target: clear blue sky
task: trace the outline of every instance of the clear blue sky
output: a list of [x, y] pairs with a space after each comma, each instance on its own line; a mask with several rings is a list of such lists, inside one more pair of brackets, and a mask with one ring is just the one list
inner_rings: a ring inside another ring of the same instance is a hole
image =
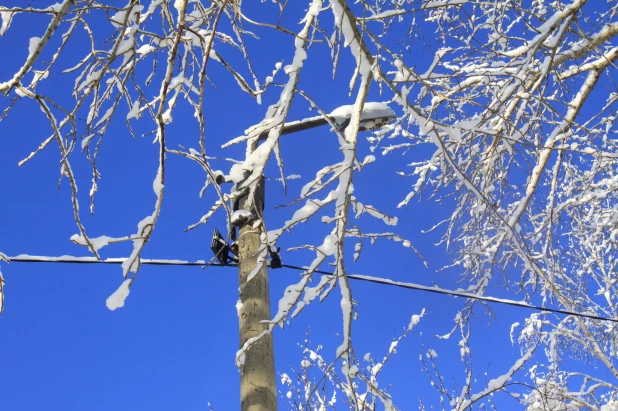
[[[235, 269], [143, 266], [124, 308], [111, 312], [105, 306], [105, 300], [123, 281], [118, 265], [1, 264], [6, 281], [5, 311], [0, 318], [0, 397], [3, 410], [207, 410], [209, 401], [216, 411], [238, 409], [239, 375], [233, 361], [238, 348], [237, 279]], [[68, 241], [77, 230], [73, 220], [67, 180], [58, 189], [60, 150], [53, 144], [21, 168], [16, 165], [49, 135], [49, 126], [35, 103], [23, 98], [0, 125], [0, 250], [8, 255], [86, 255], [86, 250]], [[353, 328], [358, 356], [370, 351], [375, 358], [381, 358], [411, 319], [425, 307], [427, 314], [384, 369], [381, 385], [391, 384], [395, 403], [402, 409], [417, 409], [419, 396], [428, 404], [440, 404], [418, 360], [422, 344], [438, 353], [437, 363], [446, 379], [465, 379], [456, 341], [439, 341], [435, 336], [449, 332], [463, 300], [363, 283], [352, 283], [360, 315]], [[432, 245], [440, 233], [420, 235], [448, 212], [448, 204], [414, 203], [407, 209], [395, 209], [410, 189], [411, 181], [397, 176], [412, 159], [429, 155], [432, 148], [419, 148], [410, 156], [382, 157], [355, 179], [356, 197], [400, 218], [396, 231], [411, 240], [429, 260], [428, 270], [410, 250], [385, 241], [365, 250], [358, 263], [349, 265], [349, 272], [420, 283], [455, 287], [453, 273], [434, 274], [450, 257]], [[100, 179], [95, 216], [87, 214], [90, 169], [83, 155], [76, 152], [71, 158], [79, 183], [82, 217], [90, 236], [122, 236], [134, 233], [137, 222], [152, 212], [155, 198], [151, 189], [157, 162], [152, 136], [132, 138], [122, 121], [128, 109], [124, 107], [104, 139], [99, 159]], [[202, 200], [197, 196], [205, 178], [199, 167], [187, 160], [168, 156], [163, 212], [143, 256], [147, 258], [211, 259], [210, 238], [213, 228], [225, 229], [221, 216], [191, 232], [182, 232], [210, 208], [215, 196], [210, 190]], [[220, 145], [262, 119], [267, 107], [279, 97], [276, 87], [267, 94], [261, 106], [241, 91], [227, 71], [212, 62], [208, 72], [218, 89], [208, 86], [205, 114], [210, 154], [239, 158], [245, 150], [240, 146], [222, 151]], [[291, 181], [287, 199], [279, 183], [270, 180], [267, 187], [267, 217], [272, 228], [289, 218], [294, 209], [273, 207], [291, 201], [305, 182], [322, 166], [339, 159], [335, 136], [324, 128], [284, 137], [282, 148], [287, 174], [300, 174], [304, 179]], [[302, 359], [302, 345], [309, 326], [311, 342], [322, 344], [324, 358], [333, 358], [341, 329], [338, 289], [325, 303], [311, 305], [285, 329], [275, 332], [276, 371], [292, 375]], [[520, 351], [510, 344], [508, 333], [511, 323], [526, 318], [528, 311], [495, 306], [498, 322], [487, 328], [490, 319], [481, 315], [473, 324], [476, 389], [482, 389], [484, 381], [506, 372]], [[328, 111], [353, 101], [348, 95], [348, 79], [352, 68], [347, 49], [336, 80], [332, 81], [327, 48], [318, 46], [311, 50], [299, 84]], [[16, 17], [6, 36], [0, 38], [3, 61], [0, 67], [0, 82], [10, 77], [27, 55], [28, 37], [41, 36], [44, 25], [27, 23], [47, 20]], [[261, 40], [248, 43], [260, 79], [269, 75], [277, 61], [289, 62], [293, 52], [293, 39], [271, 31], [258, 30]], [[286, 247], [320, 242], [330, 228], [316, 221], [302, 226], [281, 241], [283, 263], [304, 265], [314, 257], [308, 252], [286, 252]], [[180, 104], [168, 135], [168, 147], [197, 147], [196, 126], [186, 104]], [[68, 105], [74, 77], [60, 75], [59, 68], [70, 67], [84, 55], [68, 49], [57, 70], [39, 88]], [[273, 311], [285, 287], [298, 279], [299, 272], [283, 269], [271, 272]], [[282, 24], [294, 30], [306, 3], [293, 1]], [[131, 251], [128, 243], [103, 248], [102, 257], [124, 257]], [[289, 120], [315, 115], [298, 97]], [[237, 50], [222, 46], [218, 50], [234, 64], [243, 62]], [[387, 228], [364, 216], [360, 221], [368, 232]], [[252, 16], [266, 19], [273, 6], [261, 3]], [[408, 57], [427, 65], [419, 49]], [[369, 143], [363, 140], [358, 157], [369, 154]], [[370, 94], [373, 101], [384, 101], [374, 86]], [[278, 39], [277, 48], [263, 45], [271, 39]], [[279, 177], [275, 167], [271, 167], [268, 177]], [[37, 0], [34, 7], [45, 7], [49, 2]], [[140, 122], [144, 130], [150, 125], [146, 119]], [[228, 164], [214, 164], [226, 171]], [[2, 99], [2, 110], [10, 100]]]

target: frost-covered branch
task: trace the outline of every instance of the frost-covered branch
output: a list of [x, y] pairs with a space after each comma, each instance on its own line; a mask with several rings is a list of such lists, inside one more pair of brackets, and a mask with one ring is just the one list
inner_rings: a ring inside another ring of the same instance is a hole
[[[274, 227], [269, 210], [255, 219], [255, 229], [264, 232], [259, 252], [265, 265], [268, 252], [290, 239], [288, 251], [307, 250], [314, 254], [301, 278], [288, 286], [265, 334], [293, 319], [315, 301], [327, 298], [337, 286], [341, 292], [342, 343], [322, 372], [346, 390], [345, 397], [359, 409], [390, 401], [386, 393], [360, 392], [354, 362], [353, 318], [356, 310], [347, 274], [353, 261], [362, 261], [368, 245], [387, 239], [421, 255], [400, 223], [408, 217], [428, 224], [425, 231], [442, 235], [438, 245], [453, 258], [438, 268], [459, 273], [458, 286], [423, 285], [483, 297], [489, 287], [499, 287], [507, 300], [585, 316], [530, 316], [518, 332], [521, 355], [509, 373], [491, 378], [482, 388], [472, 381], [472, 325], [480, 303], [464, 302], [444, 338], [460, 330], [461, 338], [452, 349], [460, 351], [465, 372], [456, 392], [445, 387], [436, 356], [425, 357], [425, 367], [440, 395], [462, 409], [500, 392], [519, 395], [519, 401], [534, 410], [536, 402], [549, 409], [600, 408], [618, 400], [612, 380], [587, 373], [583, 356], [613, 378], [617, 377], [618, 340], [616, 328], [598, 318], [617, 318], [618, 148], [616, 133], [618, 94], [613, 80], [618, 53], [618, 6], [614, 1], [476, 0], [413, 0], [266, 2], [255, 5], [238, 1], [166, 0], [111, 2], [82, 0], [33, 7], [0, 6], [0, 36], [20, 35], [14, 26], [24, 24], [23, 52], [0, 85], [6, 100], [0, 121], [10, 121], [13, 110], [25, 101], [36, 102], [49, 129], [22, 157], [21, 165], [33, 167], [40, 152], [59, 146], [61, 179], [67, 179], [77, 234], [70, 239], [100, 259], [100, 249], [130, 240], [134, 245], [123, 266], [124, 283], [108, 302], [111, 308], [121, 307], [138, 270], [142, 254], [162, 211], [166, 153], [197, 163], [206, 176], [200, 195], [213, 190], [213, 200], [188, 229], [198, 229], [220, 215], [233, 228], [236, 201], [246, 195], [251, 199], [269, 164], [276, 161], [291, 217]], [[98, 189], [113, 190], [113, 183], [101, 186], [102, 147], [113, 142], [108, 136], [118, 120], [127, 126], [127, 136], [154, 135], [158, 148], [154, 207], [131, 234], [87, 236], [78, 205], [88, 200], [93, 215]], [[281, 136], [319, 124], [329, 125], [342, 158], [302, 173], [309, 176], [297, 192], [288, 187]], [[259, 103], [266, 97], [275, 102], [263, 110], [263, 120], [224, 142], [209, 134], [206, 121], [220, 121], [208, 98], [212, 86], [221, 87], [221, 75], [235, 85], [222, 91], [236, 101], [236, 91]], [[405, 190], [391, 189], [398, 197], [391, 207], [353, 191], [358, 173], [371, 173], [387, 161], [401, 161], [398, 177], [410, 184]], [[183, 123], [184, 142], [177, 143], [169, 130], [184, 109], [193, 114], [195, 130]], [[248, 149], [222, 169], [211, 164], [226, 156], [212, 153], [245, 142]], [[349, 96], [323, 95], [309, 91], [326, 81], [342, 82]], [[436, 212], [436, 222], [418, 218], [415, 200], [446, 205]], [[317, 244], [295, 237], [299, 224], [316, 222], [321, 234]], [[307, 68], [309, 63], [332, 65], [333, 80], [326, 80]], [[332, 400], [305, 387], [298, 392], [325, 406]], [[57, 90], [50, 86], [59, 75], [71, 80], [72, 90]], [[313, 274], [327, 263], [335, 267], [335, 276], [314, 279]], [[282, 51], [275, 61], [252, 57], [266, 48]], [[538, 367], [529, 381], [516, 372], [524, 363]], [[364, 227], [364, 215], [388, 226], [385, 230]], [[90, 190], [77, 191], [83, 172], [89, 174]], [[315, 111], [304, 120], [290, 117], [305, 107]], [[85, 156], [89, 168], [77, 167], [76, 156]], [[356, 156], [366, 148], [374, 152], [363, 159]], [[563, 358], [568, 358], [570, 371], [561, 370]], [[27, 20], [36, 17], [46, 25], [28, 24]], [[342, 106], [330, 112], [322, 108], [335, 103]], [[364, 140], [360, 132], [378, 127]], [[262, 7], [260, 18], [254, 18], [254, 7]], [[362, 381], [376, 385], [369, 374]], [[379, 113], [380, 122], [366, 116]], [[354, 105], [342, 104], [351, 95]], [[529, 351], [534, 343], [544, 350]], [[297, 29], [286, 25], [299, 20]]]

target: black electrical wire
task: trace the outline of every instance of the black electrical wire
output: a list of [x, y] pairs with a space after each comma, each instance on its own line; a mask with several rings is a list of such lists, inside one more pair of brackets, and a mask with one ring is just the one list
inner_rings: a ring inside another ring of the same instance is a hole
[[[548, 307], [543, 307], [529, 304], [525, 302], [514, 301], [444, 289], [438, 287], [426, 286], [411, 283], [399, 282], [383, 278], [374, 277], [354, 274], [347, 274], [347, 278], [360, 281], [393, 286], [401, 288], [427, 292], [506, 305], [530, 309], [543, 312], [548, 312], [572, 316], [588, 318], [596, 320], [613, 322], [618, 323], [618, 318], [611, 318], [590, 314]], [[98, 260], [94, 257], [55, 257], [23, 256], [8, 257], [10, 262], [68, 263], [85, 264], [121, 264], [127, 259], [121, 258], [117, 258], [102, 260]], [[239, 264], [233, 263], [224, 265], [219, 263], [208, 263], [204, 261], [198, 261], [192, 262], [188, 261], [172, 260], [140, 259], [140, 264], [155, 265], [180, 266], [221, 267], [237, 267]], [[303, 267], [286, 264], [282, 264], [282, 267], [302, 271], [308, 271], [308, 267]], [[315, 270], [312, 272], [323, 275], [334, 276], [334, 273], [320, 270]]]
[[[597, 320], [608, 321], [618, 323], [618, 319], [599, 316], [591, 314], [576, 312], [548, 307], [542, 307], [528, 304], [528, 303], [477, 295], [468, 293], [443, 289], [436, 287], [424, 286], [416, 284], [399, 282], [387, 279], [361, 275], [347, 274], [346, 277], [355, 280], [394, 286], [402, 288], [453, 296], [513, 306], [531, 309], [539, 311], [556, 313], [588, 318]], [[300, 270], [307, 271], [307, 268], [282, 264], [283, 267]], [[326, 271], [314, 270], [315, 273], [334, 276], [334, 273], [324, 272]]]
[[[25, 256], [21, 255], [16, 257], [8, 257], [9, 262], [20, 262], [27, 263], [31, 262], [40, 263], [56, 263], [79, 264], [122, 264], [127, 258], [112, 258], [103, 260], [99, 260], [94, 257], [61, 257]], [[219, 263], [208, 263], [204, 261], [195, 261], [195, 262], [176, 260], [146, 259], [140, 259], [140, 264], [149, 265], [174, 266], [226, 267], [237, 267], [237, 264], [228, 264], [224, 265]]]

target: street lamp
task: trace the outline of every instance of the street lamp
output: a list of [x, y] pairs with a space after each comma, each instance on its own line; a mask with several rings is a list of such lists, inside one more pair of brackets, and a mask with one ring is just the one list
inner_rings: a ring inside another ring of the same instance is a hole
[[[354, 106], [352, 105], [348, 105], [337, 108], [328, 115], [328, 119], [321, 115], [287, 123], [282, 128], [280, 135], [285, 135], [329, 124], [329, 122], [336, 124], [339, 130], [345, 129], [349, 124]], [[389, 123], [395, 119], [396, 115], [392, 109], [385, 103], [369, 102], [364, 105], [359, 126], [359, 131], [368, 131], [376, 129]], [[268, 136], [268, 130], [258, 135], [258, 141], [264, 141]]]
[[[286, 123], [282, 129], [279, 135], [286, 135], [329, 124], [335, 124], [338, 130], [342, 131], [349, 125], [354, 107], [353, 105], [345, 105], [334, 110], [329, 114], [325, 116], [321, 115]], [[386, 103], [374, 102], [366, 102], [360, 116], [359, 131], [370, 131], [381, 127], [396, 119], [396, 114]], [[226, 265], [231, 257], [229, 254], [230, 250], [237, 257], [237, 249], [233, 246], [229, 247], [221, 234], [215, 229], [212, 240], [211, 249], [221, 264]], [[219, 172], [216, 177], [216, 183], [220, 185], [231, 181], [225, 179], [224, 174]], [[257, 197], [261, 197], [260, 201], [263, 206], [264, 189], [263, 182], [260, 182], [258, 189]], [[270, 131], [264, 131], [258, 137], [258, 142], [266, 140]], [[234, 202], [233, 212], [240, 210], [239, 204], [245, 198], [243, 197]], [[271, 264], [271, 268], [279, 268], [280, 261], [277, 255], [278, 262], [277, 266]], [[251, 214], [256, 215], [252, 210], [242, 210], [247, 211], [247, 215]], [[232, 228], [241, 225], [231, 221]], [[236, 241], [236, 236], [232, 233], [232, 240]]]

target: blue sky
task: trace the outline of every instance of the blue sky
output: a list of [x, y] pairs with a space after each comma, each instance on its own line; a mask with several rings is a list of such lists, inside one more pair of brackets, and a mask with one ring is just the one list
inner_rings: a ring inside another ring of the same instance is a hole
[[[6, 308], [0, 319], [0, 396], [4, 410], [207, 410], [209, 401], [215, 410], [238, 409], [239, 376], [233, 361], [238, 348], [237, 277], [234, 268], [157, 267], [143, 266], [124, 308], [111, 312], [105, 306], [105, 300], [123, 281], [118, 265], [14, 264], [1, 266], [6, 282]], [[77, 231], [72, 215], [69, 186], [65, 180], [58, 190], [60, 150], [52, 144], [23, 167], [16, 166], [50, 134], [47, 123], [34, 102], [23, 99], [0, 124], [0, 250], [8, 255], [85, 255], [86, 250], [68, 241]], [[465, 378], [456, 342], [437, 340], [436, 335], [446, 335], [463, 300], [365, 283], [352, 283], [354, 299], [359, 303], [359, 318], [353, 327], [358, 357], [369, 351], [378, 359], [385, 355], [393, 338], [399, 336], [413, 315], [428, 310], [416, 331], [401, 344], [396, 355], [385, 368], [381, 384], [391, 384], [395, 403], [402, 409], [417, 409], [419, 396], [428, 405], [440, 404], [417, 358], [430, 347], [438, 353], [437, 363], [446, 380]], [[430, 285], [436, 283], [455, 288], [455, 272], [435, 273], [450, 257], [433, 245], [441, 233], [419, 234], [446, 215], [449, 206], [414, 202], [406, 209], [395, 209], [410, 189], [411, 181], [395, 175], [414, 159], [430, 155], [432, 149], [420, 147], [408, 157], [393, 155], [379, 159], [355, 178], [355, 196], [400, 219], [396, 231], [413, 242], [430, 262], [428, 270], [409, 249], [380, 241], [347, 268], [350, 272]], [[133, 138], [124, 126], [125, 106], [104, 138], [98, 163], [102, 174], [94, 217], [87, 213], [90, 170], [84, 156], [76, 152], [72, 159], [79, 186], [83, 220], [89, 235], [131, 235], [140, 219], [151, 213], [155, 198], [151, 188], [157, 165], [157, 146], [152, 144], [152, 136]], [[183, 231], [209, 209], [216, 196], [210, 189], [202, 200], [197, 196], [205, 180], [200, 168], [186, 160], [168, 155], [164, 207], [151, 242], [145, 247], [144, 258], [211, 259], [210, 238], [213, 229], [226, 227], [222, 216], [190, 232]], [[236, 82], [221, 65], [209, 64], [209, 75], [218, 88], [209, 87], [205, 108], [210, 154], [239, 158], [245, 150], [242, 145], [221, 151], [220, 146], [263, 118], [266, 108], [278, 98], [278, 88], [271, 89], [261, 105], [238, 90]], [[304, 179], [290, 181], [288, 198], [277, 181], [268, 181], [266, 216], [272, 228], [289, 218], [294, 209], [274, 207], [292, 200], [304, 182], [323, 166], [339, 159], [336, 137], [324, 128], [283, 137], [282, 151], [288, 174], [300, 174]], [[301, 366], [303, 342], [310, 326], [310, 341], [324, 345], [322, 355], [333, 359], [341, 331], [338, 290], [326, 302], [310, 306], [284, 330], [275, 331], [276, 371], [290, 374]], [[491, 327], [482, 307], [473, 323], [473, 337], [476, 389], [482, 389], [484, 380], [504, 373], [519, 355], [519, 348], [511, 346], [508, 333], [511, 324], [528, 316], [528, 311], [493, 306], [498, 319]], [[337, 79], [332, 81], [327, 47], [312, 48], [299, 85], [328, 111], [353, 101], [348, 94], [348, 77], [352, 69], [350, 53], [344, 52]], [[269, 75], [277, 61], [290, 62], [294, 40], [269, 30], [257, 30], [261, 38], [248, 43], [260, 79]], [[4, 54], [0, 80], [8, 79], [27, 55], [28, 38], [40, 34], [43, 27], [18, 16], [0, 44]], [[181, 104], [169, 129], [168, 147], [197, 147], [196, 125], [186, 104]], [[281, 249], [308, 243], [319, 243], [331, 228], [316, 221], [298, 227], [292, 236], [283, 236]], [[73, 77], [60, 75], [57, 69], [38, 89], [69, 105]], [[273, 311], [285, 287], [298, 279], [299, 272], [283, 269], [270, 273]], [[284, 264], [302, 265], [312, 261], [310, 252], [281, 252]], [[104, 248], [102, 257], [124, 257], [131, 251], [128, 243]], [[297, 97], [289, 120], [316, 115]], [[295, 30], [303, 6], [290, 5], [289, 15], [281, 24]], [[69, 67], [83, 56], [69, 48], [58, 67]], [[221, 47], [220, 52], [236, 65], [242, 62], [239, 52]], [[369, 232], [382, 226], [366, 216], [359, 220]], [[418, 66], [428, 64], [421, 50], [412, 50]], [[266, 17], [269, 5], [255, 6], [255, 17]], [[370, 144], [363, 140], [358, 157], [370, 154]], [[374, 86], [370, 100], [385, 101]], [[279, 177], [275, 166], [268, 168], [268, 177]], [[263, 46], [276, 38], [278, 47]], [[213, 163], [225, 171], [229, 165]]]

